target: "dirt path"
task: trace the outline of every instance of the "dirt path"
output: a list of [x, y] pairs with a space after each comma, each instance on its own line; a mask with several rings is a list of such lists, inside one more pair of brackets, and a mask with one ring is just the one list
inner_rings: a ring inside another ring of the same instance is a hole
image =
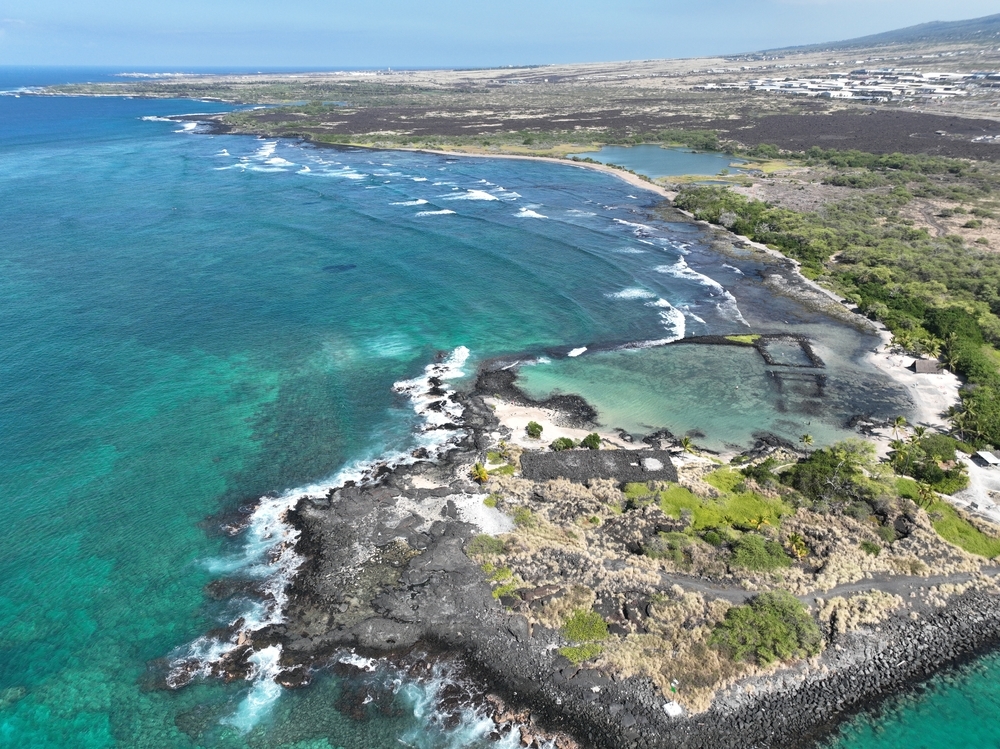
[[[825, 591], [818, 590], [804, 595], [797, 596], [803, 603], [810, 604], [815, 597], [827, 599], [839, 596], [846, 596], [870, 591], [874, 589], [908, 598], [911, 593], [944, 584], [960, 584], [969, 582], [976, 577], [973, 573], [962, 572], [948, 575], [916, 576], [901, 576], [875, 575], [855, 582], [842, 584]], [[708, 597], [724, 599], [734, 604], [742, 604], [760, 592], [708, 581], [702, 579], [667, 573], [662, 573], [661, 578], [665, 587], [676, 584], [687, 591], [699, 593]], [[997, 577], [1000, 573], [1000, 568], [983, 571], [987, 576]]]

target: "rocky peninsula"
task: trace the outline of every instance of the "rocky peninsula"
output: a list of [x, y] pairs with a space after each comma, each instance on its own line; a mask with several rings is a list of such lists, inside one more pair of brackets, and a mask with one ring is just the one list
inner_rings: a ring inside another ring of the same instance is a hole
[[[1000, 633], [999, 567], [940, 539], [926, 511], [907, 500], [877, 508], [877, 519], [793, 506], [778, 487], [741, 474], [735, 468], [802, 459], [789, 445], [763, 438], [731, 467], [713, 457], [689, 453], [667, 432], [630, 446], [606, 437], [598, 449], [523, 451], [498, 417], [497, 403], [548, 412], [567, 429], [593, 429], [595, 413], [573, 395], [538, 404], [517, 390], [514, 370], [485, 363], [471, 392], [451, 392], [432, 382], [460, 437], [441, 456], [395, 467], [375, 466], [365, 479], [301, 501], [286, 517], [300, 533], [295, 550], [304, 560], [289, 589], [284, 621], [244, 634], [219, 669], [232, 679], [247, 675], [253, 651], [282, 645], [280, 683], [289, 688], [306, 685], [317, 668], [349, 669], [353, 655], [385, 657], [407, 663], [456, 658], [479, 691], [465, 697], [491, 710], [498, 736], [517, 729], [525, 746], [648, 747], [811, 746], [851, 713], [996, 644]], [[712, 637], [729, 613], [773, 591], [786, 591], [803, 604], [822, 637], [813, 649], [770, 662], [734, 657]], [[768, 554], [787, 554], [787, 562], [755, 570], [741, 565], [739, 538], [753, 537]], [[725, 519], [707, 530], [700, 508], [715, 508]], [[471, 478], [479, 465], [488, 473], [482, 484]], [[724, 524], [733, 530], [727, 539], [714, 538]], [[561, 461], [568, 467], [564, 477], [551, 477]], [[750, 518], [741, 503], [755, 503]]]

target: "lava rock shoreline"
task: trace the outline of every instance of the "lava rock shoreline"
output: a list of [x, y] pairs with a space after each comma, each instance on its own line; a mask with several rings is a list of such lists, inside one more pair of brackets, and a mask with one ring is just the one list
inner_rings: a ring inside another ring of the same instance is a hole
[[[496, 394], [538, 405], [515, 387], [516, 372], [486, 366], [471, 393], [450, 395], [464, 407], [465, 437], [437, 462], [424, 461], [379, 472], [377, 482], [363, 486], [347, 485], [321, 498], [305, 498], [288, 518], [301, 533], [296, 549], [306, 560], [289, 589], [285, 622], [255, 633], [249, 648], [281, 643], [284, 687], [307, 685], [312, 669], [325, 667], [348, 647], [360, 654], [380, 657], [401, 656], [423, 648], [455, 655], [471, 678], [512, 707], [525, 709], [536, 736], [555, 735], [558, 746], [570, 746], [564, 735], [595, 749], [688, 749], [736, 747], [810, 747], [830, 735], [843, 720], [946, 669], [1000, 645], [1000, 596], [975, 590], [952, 598], [944, 609], [925, 608], [917, 619], [896, 615], [878, 626], [832, 636], [823, 655], [765, 675], [747, 678], [720, 692], [708, 712], [673, 718], [663, 709], [667, 700], [649, 678], [619, 676], [573, 665], [557, 651], [563, 643], [558, 631], [531, 625], [523, 615], [509, 612], [494, 597], [482, 569], [462, 551], [480, 529], [463, 519], [462, 501], [482, 503], [484, 489], [466, 478], [465, 467], [478, 460], [503, 430], [482, 398]], [[561, 396], [574, 423], [591, 423], [594, 409], [576, 396]]]

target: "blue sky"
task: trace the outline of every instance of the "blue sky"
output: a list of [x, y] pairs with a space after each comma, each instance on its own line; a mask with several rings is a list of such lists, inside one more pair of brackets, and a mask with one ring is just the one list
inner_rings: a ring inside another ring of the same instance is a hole
[[0, 65], [71, 65], [182, 68], [217, 66], [295, 67], [476, 66], [697, 56], [729, 53], [849, 38], [934, 20], [958, 20], [1000, 12], [996, 0], [698, 0], [491, 0], [369, 0], [346, 2], [339, 0], [168, 0], [154, 3], [131, 0], [4, 0], [0, 5]]

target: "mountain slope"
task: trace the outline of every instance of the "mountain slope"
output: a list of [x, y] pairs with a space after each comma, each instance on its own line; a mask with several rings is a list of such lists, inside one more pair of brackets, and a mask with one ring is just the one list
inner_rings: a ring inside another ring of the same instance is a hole
[[768, 52], [800, 52], [830, 49], [843, 49], [920, 43], [973, 42], [992, 38], [1000, 40], [1000, 14], [977, 18], [950, 22], [935, 21], [872, 35], [841, 41], [771, 50]]

